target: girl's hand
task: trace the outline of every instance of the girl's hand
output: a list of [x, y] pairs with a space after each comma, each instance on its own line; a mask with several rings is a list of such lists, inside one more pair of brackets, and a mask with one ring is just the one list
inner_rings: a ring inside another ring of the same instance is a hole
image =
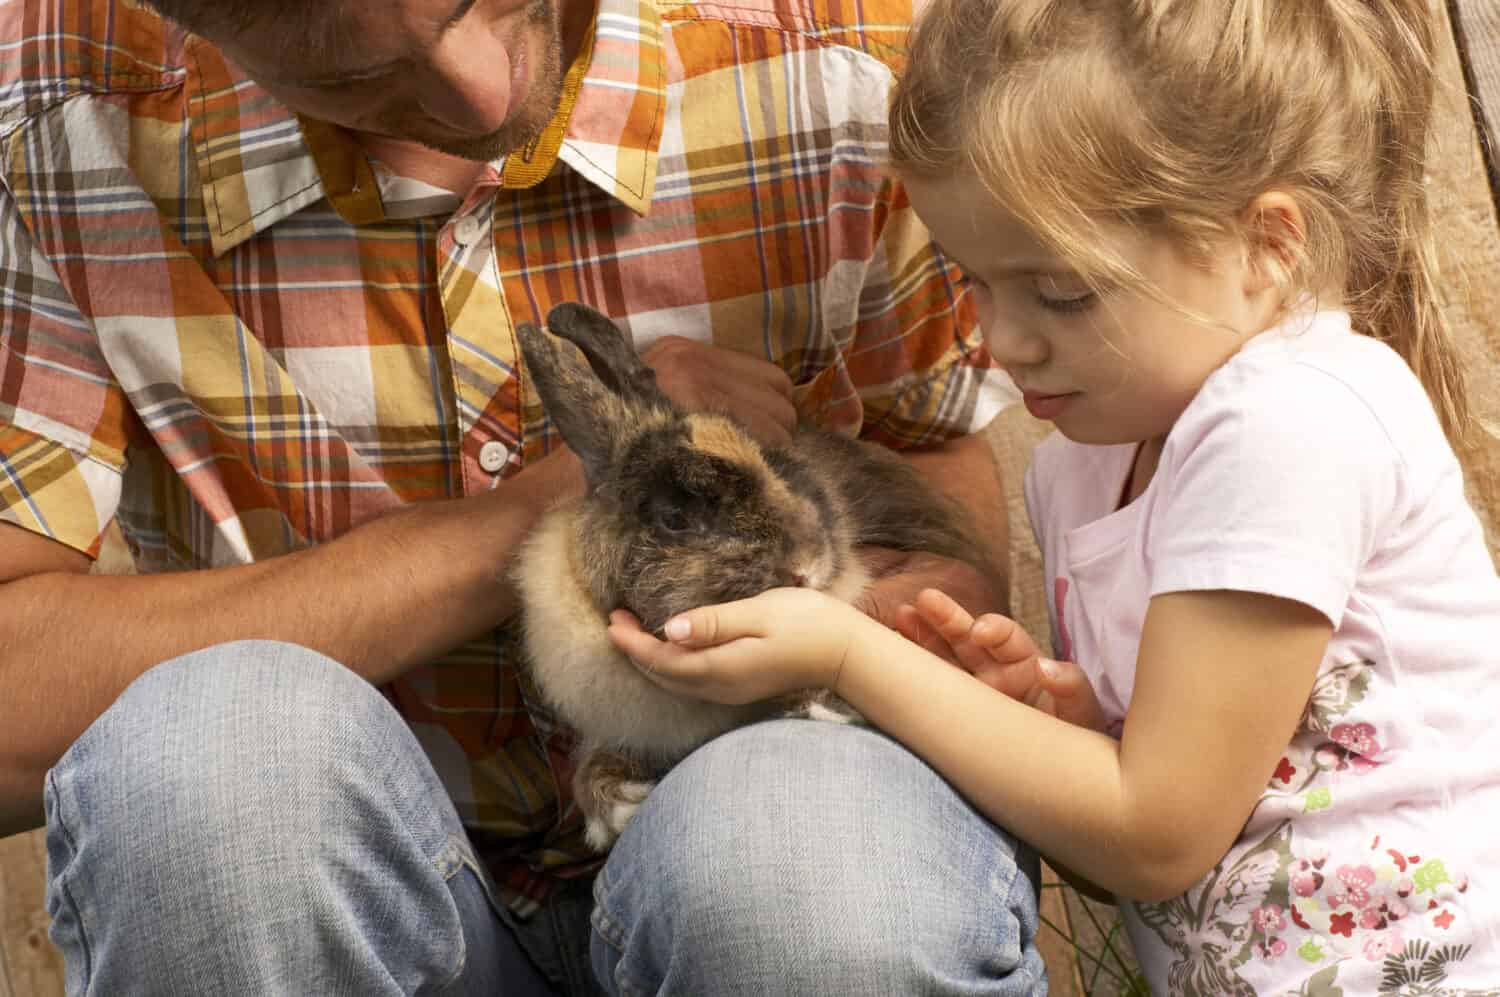
[[927, 589], [939, 589], [962, 607], [992, 607], [1002, 605], [1003, 589], [997, 588], [996, 580], [967, 562], [923, 552], [907, 552], [872, 546], [861, 547], [861, 555], [874, 580], [855, 601], [856, 607], [886, 626], [901, 633], [933, 654], [957, 664], [952, 647], [932, 630], [915, 631], [902, 627], [903, 616], [920, 593]]
[[896, 628], [915, 643], [930, 644], [935, 637], [952, 649], [952, 658], [977, 678], [1006, 695], [1075, 725], [1098, 731], [1106, 730], [1106, 719], [1086, 676], [1076, 663], [1042, 658], [1036, 641], [1015, 621], [999, 614], [985, 614], [976, 620], [951, 597], [933, 588], [920, 592], [914, 604], [903, 607]]
[[643, 631], [632, 614], [618, 609], [610, 615], [609, 637], [652, 681], [677, 694], [728, 704], [750, 703], [800, 689], [834, 688], [852, 641], [856, 640], [861, 627], [879, 626], [847, 604], [810, 589], [783, 588], [766, 591], [750, 599], [698, 608], [671, 618], [665, 628], [667, 642]]

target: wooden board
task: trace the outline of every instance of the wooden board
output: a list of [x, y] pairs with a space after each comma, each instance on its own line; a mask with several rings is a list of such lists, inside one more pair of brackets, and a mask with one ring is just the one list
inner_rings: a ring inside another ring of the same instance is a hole
[[45, 868], [44, 832], [40, 831], [0, 839], [0, 997], [58, 997], [63, 994], [63, 967], [60, 954], [47, 938], [47, 919], [44, 906]]

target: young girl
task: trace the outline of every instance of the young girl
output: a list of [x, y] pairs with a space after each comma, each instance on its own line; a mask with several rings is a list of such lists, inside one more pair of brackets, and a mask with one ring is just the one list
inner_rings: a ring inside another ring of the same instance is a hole
[[[1034, 642], [1002, 616], [974, 620], [941, 593], [923, 593], [903, 630], [937, 630], [966, 671], [818, 592], [785, 589], [676, 617], [661, 643], [618, 614], [612, 638], [663, 686], [710, 699], [741, 702], [811, 685], [830, 688], [936, 768], [986, 813], [1066, 868], [1120, 897], [1137, 953], [1154, 991], [1166, 995], [1500, 993], [1500, 583], [1450, 445], [1468, 425], [1461, 380], [1438, 303], [1423, 175], [1439, 15], [1422, 0], [934, 0], [918, 29], [892, 111], [894, 160], [917, 210], [970, 278], [992, 352], [1023, 390], [1027, 409], [1059, 430], [1036, 450], [1025, 490], [1048, 573], [1056, 662], [1038, 661]], [[1003, 694], [969, 674], [1001, 665]], [[1061, 695], [1080, 668], [1094, 696]]]

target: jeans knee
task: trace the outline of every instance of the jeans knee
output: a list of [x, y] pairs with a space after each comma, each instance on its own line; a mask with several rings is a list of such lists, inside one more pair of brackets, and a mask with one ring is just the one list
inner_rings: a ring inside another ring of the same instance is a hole
[[[300, 972], [325, 960], [351, 981], [387, 971], [415, 980], [451, 980], [463, 963], [462, 927], [447, 878], [474, 861], [451, 805], [410, 729], [376, 689], [345, 667], [304, 647], [252, 640], [222, 645], [169, 661], [144, 673], [74, 744], [47, 776], [48, 905], [55, 939], [68, 955], [68, 972], [132, 977], [157, 961], [155, 973], [201, 963], [246, 992], [293, 992], [274, 974]], [[402, 952], [388, 968], [372, 953]], [[388, 992], [362, 986], [347, 992]]]
[[[265, 641], [242, 641], [215, 646], [156, 665], [134, 681], [65, 754], [47, 777], [48, 824], [88, 822], [98, 835], [110, 828], [150, 827], [156, 843], [174, 842], [190, 855], [229, 852], [270, 836], [284, 839], [301, 831], [316, 836], [326, 833], [328, 817], [349, 805], [349, 787], [380, 779], [395, 739], [412, 740], [408, 729], [376, 689], [351, 671], [319, 653], [295, 645]], [[137, 855], [139, 860], [166, 859], [175, 850], [157, 847]]]
[[902, 747], [870, 729], [803, 721], [781, 721], [736, 731], [704, 747], [671, 772], [638, 813], [599, 879], [596, 926], [607, 971], [650, 988], [691, 966], [714, 967], [714, 976], [752, 982], [736, 992], [934, 993], [956, 989], [974, 993], [1027, 993], [1042, 973], [1034, 948], [1037, 897], [1024, 868], [1035, 861], [1014, 840], [978, 815], [944, 780]]

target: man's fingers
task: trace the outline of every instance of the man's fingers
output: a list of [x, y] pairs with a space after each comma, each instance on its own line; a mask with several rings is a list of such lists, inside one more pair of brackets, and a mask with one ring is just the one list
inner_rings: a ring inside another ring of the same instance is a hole
[[794, 389], [790, 378], [780, 366], [757, 356], [670, 334], [655, 341], [645, 351], [642, 358], [655, 371], [659, 389], [687, 411], [722, 411], [740, 420], [757, 439], [770, 443], [785, 443], [798, 423], [793, 401]]
[[732, 413], [754, 439], [761, 444], [776, 446], [782, 445], [790, 441], [796, 423], [795, 410], [789, 410], [785, 413], [762, 410], [754, 408], [743, 408], [738, 412]]

